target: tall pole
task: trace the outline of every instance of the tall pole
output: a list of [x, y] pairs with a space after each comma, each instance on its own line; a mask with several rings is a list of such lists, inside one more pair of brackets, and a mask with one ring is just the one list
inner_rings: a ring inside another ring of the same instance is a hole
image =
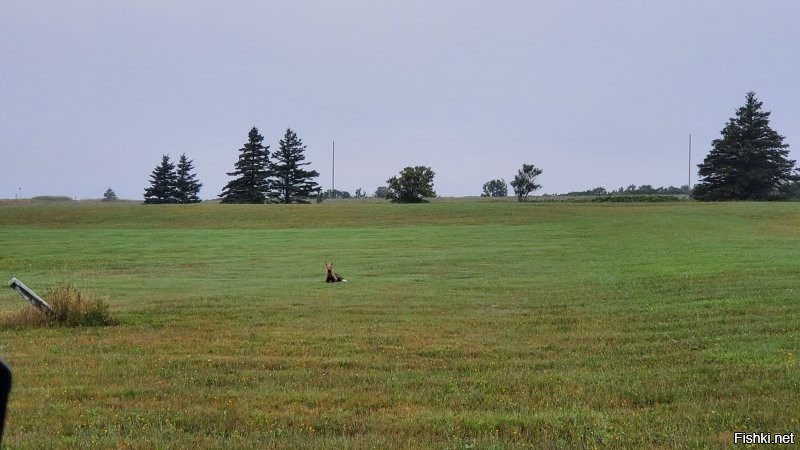
[[331, 192], [331, 196], [333, 196], [335, 191], [335, 141], [332, 141], [332, 179]]
[[692, 170], [692, 163], [691, 159], [692, 147], [692, 136], [690, 132], [689, 137], [689, 168], [688, 183], [689, 191], [691, 192]]

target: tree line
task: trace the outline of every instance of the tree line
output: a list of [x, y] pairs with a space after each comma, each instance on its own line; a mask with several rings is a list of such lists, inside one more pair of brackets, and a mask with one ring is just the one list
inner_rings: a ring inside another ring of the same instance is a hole
[[310, 198], [319, 193], [321, 189], [314, 179], [320, 175], [317, 171], [304, 169], [310, 162], [305, 162], [305, 146], [295, 132], [288, 128], [279, 143], [278, 149], [274, 152], [269, 152], [269, 146], [262, 145], [264, 138], [254, 126], [248, 134], [248, 141], [240, 150], [239, 159], [234, 165], [234, 171], [226, 174], [235, 178], [227, 183], [219, 196], [222, 203], [308, 203]]
[[[248, 134], [248, 140], [239, 150], [238, 160], [234, 164], [234, 170], [226, 174], [233, 178], [225, 186], [219, 196], [221, 203], [308, 203], [308, 199], [318, 194], [321, 189], [314, 179], [319, 176], [318, 172], [303, 168], [311, 163], [304, 162], [306, 147], [294, 131], [288, 127], [275, 152], [270, 152], [270, 147], [263, 144], [264, 138], [255, 125]], [[145, 204], [168, 203], [195, 203], [200, 201], [198, 195], [202, 184], [197, 181], [192, 162], [183, 153], [177, 167], [171, 163], [168, 155], [163, 155], [161, 164], [154, 169], [150, 178], [150, 186], [145, 189], [144, 200]]]
[[[536, 167], [532, 164], [524, 164], [510, 183], [518, 200], [518, 201], [527, 201], [528, 195], [542, 186], [536, 182], [536, 178], [543, 173], [542, 169]], [[481, 197], [504, 197], [508, 196], [508, 185], [504, 179], [494, 179], [483, 184]]]
[[[254, 125], [248, 134], [248, 140], [239, 150], [239, 155], [232, 172], [226, 172], [232, 178], [225, 186], [219, 196], [221, 203], [249, 203], [253, 204], [274, 203], [308, 203], [313, 198], [317, 199], [349, 197], [349, 193], [331, 190], [324, 194], [315, 179], [320, 176], [317, 171], [304, 169], [310, 163], [305, 161], [306, 146], [293, 130], [288, 127], [276, 151], [270, 153], [270, 147], [263, 143], [264, 137]], [[145, 189], [144, 203], [194, 203], [200, 201], [198, 194], [202, 184], [197, 181], [192, 162], [183, 154], [177, 167], [172, 164], [168, 155], [163, 155], [161, 164], [152, 171], [149, 187]], [[387, 180], [388, 185], [381, 192], [384, 198], [397, 202], [417, 202], [437, 196], [433, 187], [434, 171], [429, 167], [418, 166], [404, 168], [399, 175]], [[360, 189], [356, 191], [356, 197], [367, 197]], [[109, 188], [104, 197], [109, 198], [113, 191]]]
[[680, 187], [671, 186], [667, 187], [654, 187], [648, 184], [637, 186], [632, 184], [626, 187], [621, 187], [615, 190], [608, 191], [603, 187], [598, 187], [583, 191], [572, 191], [565, 194], [557, 194], [560, 196], [595, 196], [618, 195], [631, 195], [635, 196], [650, 195], [668, 195], [675, 196], [682, 195], [689, 196], [692, 192], [687, 184]]
[[[712, 149], [698, 168], [700, 182], [690, 191], [689, 186], [657, 188], [647, 185], [637, 187], [633, 185], [610, 192], [601, 187], [564, 195], [691, 195], [694, 199], [703, 201], [726, 200], [781, 200], [800, 197], [800, 174], [795, 161], [788, 158], [789, 145], [782, 142], [785, 138], [770, 128], [769, 122], [770, 112], [764, 111], [754, 92], [747, 92], [745, 103], [726, 124], [721, 133], [722, 137], [712, 142]], [[314, 198], [320, 201], [329, 198], [350, 198], [350, 193], [331, 189], [323, 193], [316, 180], [320, 173], [305, 168], [305, 146], [295, 132], [288, 128], [275, 151], [263, 144], [264, 138], [254, 125], [250, 131], [232, 171], [226, 174], [232, 178], [218, 196], [222, 203], [307, 203]], [[197, 181], [192, 162], [183, 153], [175, 166], [167, 155], [163, 155], [161, 164], [153, 170], [149, 187], [145, 189], [144, 203], [195, 203], [200, 201], [198, 194], [202, 184]], [[405, 168], [376, 190], [373, 196], [403, 203], [422, 202], [437, 196], [433, 183], [435, 172], [428, 166], [415, 166]], [[524, 164], [510, 183], [502, 179], [494, 179], [483, 184], [481, 197], [506, 197], [510, 184], [518, 201], [526, 201], [530, 194], [542, 186], [535, 181], [544, 171], [532, 164]], [[110, 188], [103, 197], [116, 199]], [[356, 198], [367, 197], [359, 188], [355, 194]]]
[[[736, 111], [735, 117], [730, 118], [721, 132], [722, 137], [712, 141], [712, 149], [698, 166], [699, 182], [691, 191], [688, 185], [679, 187], [657, 188], [647, 185], [637, 187], [633, 185], [610, 192], [601, 187], [581, 192], [573, 192], [565, 195], [582, 195], [601, 196], [622, 194], [627, 195], [688, 195], [700, 201], [753, 200], [784, 200], [800, 198], [800, 171], [796, 166], [796, 161], [789, 159], [789, 145], [784, 142], [785, 137], [773, 130], [769, 124], [771, 112], [763, 110], [763, 103], [756, 98], [755, 93], [751, 91], [746, 94], [745, 104]], [[530, 187], [539, 188], [532, 180], [526, 180], [526, 174], [535, 173], [534, 168], [525, 165], [512, 183], [519, 200], [524, 200], [528, 195], [524, 192]], [[482, 196], [508, 196], [505, 180], [499, 179], [484, 183]]]
[[[202, 184], [197, 180], [192, 161], [184, 153], [180, 157], [177, 166], [170, 161], [169, 155], [162, 155], [162, 161], [153, 171], [151, 175], [151, 185], [145, 189], [144, 198], [144, 204], [167, 204], [172, 203], [176, 204], [197, 203], [201, 201], [198, 195]], [[104, 195], [104, 199], [108, 201], [117, 198], [110, 188]]]

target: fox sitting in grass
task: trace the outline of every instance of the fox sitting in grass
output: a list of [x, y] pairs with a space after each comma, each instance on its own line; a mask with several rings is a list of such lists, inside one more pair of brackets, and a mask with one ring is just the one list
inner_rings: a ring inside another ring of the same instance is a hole
[[337, 275], [334, 270], [332, 262], [326, 262], [326, 283], [337, 282], [348, 282], [341, 275]]

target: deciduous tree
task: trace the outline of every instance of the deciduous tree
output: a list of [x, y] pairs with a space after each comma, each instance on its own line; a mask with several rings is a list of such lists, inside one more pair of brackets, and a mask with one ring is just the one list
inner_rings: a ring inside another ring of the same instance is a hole
[[373, 198], [378, 198], [383, 199], [388, 198], [387, 195], [388, 191], [388, 187], [384, 186], [380, 186], [378, 187], [377, 187], [373, 195]]
[[347, 199], [351, 198], [351, 194], [346, 191], [342, 191], [335, 189], [329, 189], [321, 193], [321, 197], [323, 200], [334, 199]]
[[508, 190], [507, 183], [502, 179], [496, 179], [487, 182], [483, 185], [483, 189], [481, 197], [506, 197], [508, 194]]
[[388, 185], [385, 197], [399, 203], [409, 203], [424, 202], [426, 198], [437, 197], [433, 185], [435, 173], [430, 167], [420, 166], [406, 167], [400, 173], [399, 177], [395, 176], [387, 180]]
[[537, 168], [533, 165], [524, 163], [522, 168], [515, 177], [511, 184], [518, 199], [518, 201], [522, 201], [526, 200], [529, 194], [537, 189], [539, 189], [541, 186], [535, 182], [537, 176], [541, 175], [543, 173], [542, 169]]

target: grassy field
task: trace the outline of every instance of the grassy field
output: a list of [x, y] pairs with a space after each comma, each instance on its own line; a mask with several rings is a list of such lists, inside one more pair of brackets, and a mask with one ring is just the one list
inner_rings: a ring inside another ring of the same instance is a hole
[[[0, 356], [10, 363], [15, 375], [4, 444], [10, 448], [550, 448], [731, 447], [735, 432], [800, 433], [800, 301], [800, 203], [723, 203], [615, 204], [452, 201], [419, 205], [350, 202], [281, 206], [92, 204], [0, 204], [0, 282], [16, 276], [40, 293], [63, 280], [86, 292], [106, 297], [118, 325], [92, 328], [0, 328]], [[24, 303], [10, 288], [0, 289], [0, 316], [20, 311]], [[349, 283], [324, 284], [324, 261], [332, 260]]]

